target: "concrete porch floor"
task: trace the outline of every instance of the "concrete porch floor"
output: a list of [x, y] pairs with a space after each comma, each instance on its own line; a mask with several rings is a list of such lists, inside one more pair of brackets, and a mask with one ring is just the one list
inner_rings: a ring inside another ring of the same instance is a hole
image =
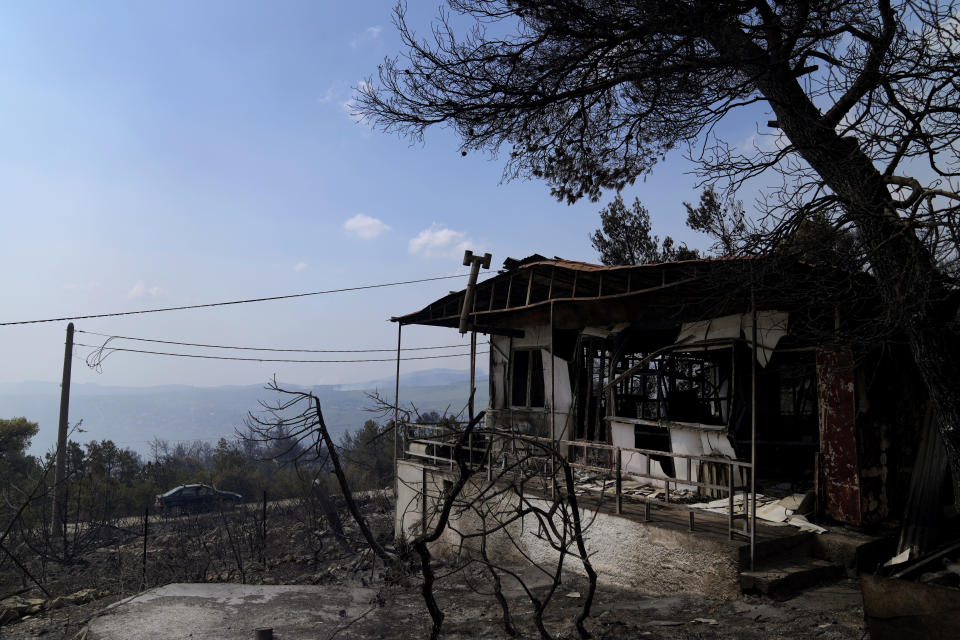
[[[693, 521], [694, 527], [690, 529], [690, 513], [687, 509], [670, 507], [654, 503], [650, 509], [650, 521], [645, 520], [645, 504], [624, 495], [620, 516], [644, 528], [650, 533], [656, 532], [656, 537], [673, 536], [679, 541], [697, 538], [700, 544], [719, 550], [723, 549], [736, 556], [742, 569], [749, 569], [750, 540], [741, 534], [730, 539], [727, 516], [696, 510]], [[780, 526], [766, 522], [758, 518], [756, 524], [756, 560], [779, 554], [811, 540], [814, 535], [792, 526]], [[594, 494], [585, 493], [577, 496], [579, 506], [591, 510], [598, 510], [602, 513], [616, 516], [615, 500], [609, 495], [602, 498]], [[744, 520], [736, 520], [735, 525], [742, 531]]]

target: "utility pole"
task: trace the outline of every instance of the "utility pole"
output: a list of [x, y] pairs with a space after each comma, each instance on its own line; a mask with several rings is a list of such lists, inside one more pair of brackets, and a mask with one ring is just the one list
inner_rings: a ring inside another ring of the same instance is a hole
[[61, 393], [58, 438], [57, 442], [53, 512], [53, 519], [52, 536], [56, 538], [61, 536], [65, 539], [64, 530], [66, 507], [66, 489], [65, 474], [71, 375], [71, 371], [74, 337], [74, 326], [72, 322], [67, 325]]

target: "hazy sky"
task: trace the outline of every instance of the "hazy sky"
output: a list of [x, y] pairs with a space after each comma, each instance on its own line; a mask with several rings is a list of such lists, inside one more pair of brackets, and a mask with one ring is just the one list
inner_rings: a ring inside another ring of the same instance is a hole
[[[392, 2], [125, 2], [4, 3], [0, 11], [0, 284], [3, 294], [0, 321], [142, 309], [328, 289], [458, 273], [464, 247], [493, 253], [495, 263], [533, 253], [590, 261], [598, 259], [588, 240], [603, 203], [558, 204], [540, 181], [501, 183], [502, 161], [477, 154], [461, 157], [454, 137], [445, 130], [432, 131], [421, 145], [373, 130], [349, 117], [352, 88], [373, 74], [383, 57], [401, 51], [391, 20]], [[465, 283], [464, 279], [241, 306], [76, 322], [81, 330], [188, 342], [295, 348], [392, 348], [397, 328], [387, 318], [417, 309]], [[280, 379], [312, 385], [391, 376], [393, 364], [251, 364], [115, 353], [97, 374], [82, 363], [90, 349], [75, 349], [74, 381], [129, 385], [182, 383], [204, 385], [261, 383], [276, 373]], [[0, 328], [1, 381], [60, 380], [65, 323]], [[683, 202], [699, 199], [689, 168], [678, 155], [623, 196], [639, 196], [652, 212], [655, 231], [701, 247], [705, 241], [683, 227]], [[406, 329], [404, 346], [465, 343], [454, 330]], [[730, 124], [727, 135], [733, 144], [749, 144], [764, 114]], [[426, 33], [436, 3], [415, 3], [408, 21]], [[403, 363], [403, 371], [439, 366], [466, 368], [466, 357]], [[79, 334], [76, 341], [90, 344], [94, 337]]]

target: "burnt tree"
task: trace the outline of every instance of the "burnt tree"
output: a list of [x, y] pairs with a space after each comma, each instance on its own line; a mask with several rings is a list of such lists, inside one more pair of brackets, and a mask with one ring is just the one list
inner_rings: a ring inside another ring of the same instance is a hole
[[[768, 191], [760, 215], [758, 249], [774, 246], [814, 214], [857, 234], [860, 264], [877, 278], [885, 326], [905, 335], [935, 410], [952, 468], [957, 504], [960, 500], [960, 337], [956, 323], [958, 170], [960, 25], [955, 3], [914, 0], [737, 1], [701, 0], [666, 2], [447, 0], [452, 12], [442, 13], [426, 40], [416, 37], [400, 5], [394, 18], [405, 46], [403, 58], [385, 60], [378, 81], [361, 86], [360, 112], [380, 127], [419, 137], [433, 124], [450, 125], [460, 137], [462, 150], [508, 150], [505, 176], [544, 178], [559, 199], [599, 198], [603, 189], [620, 189], [647, 173], [670, 150], [683, 145], [706, 183], [718, 183], [728, 191], [761, 174], [780, 173], [779, 188]], [[718, 128], [730, 113], [754, 114], [777, 139], [746, 154], [718, 137]], [[773, 112], [769, 118], [752, 104]]]

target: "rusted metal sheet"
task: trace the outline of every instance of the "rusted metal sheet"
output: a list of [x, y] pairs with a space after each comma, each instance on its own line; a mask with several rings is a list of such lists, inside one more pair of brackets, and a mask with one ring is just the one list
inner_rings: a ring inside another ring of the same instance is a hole
[[855, 394], [853, 358], [850, 349], [818, 349], [816, 355], [817, 381], [820, 424], [821, 460], [820, 468], [825, 511], [828, 517], [854, 525], [862, 524], [861, 502], [855, 421]]
[[922, 584], [905, 580], [881, 577], [864, 573], [861, 577], [865, 619], [872, 640], [952, 640], [958, 637], [960, 626], [960, 590], [936, 585]]

